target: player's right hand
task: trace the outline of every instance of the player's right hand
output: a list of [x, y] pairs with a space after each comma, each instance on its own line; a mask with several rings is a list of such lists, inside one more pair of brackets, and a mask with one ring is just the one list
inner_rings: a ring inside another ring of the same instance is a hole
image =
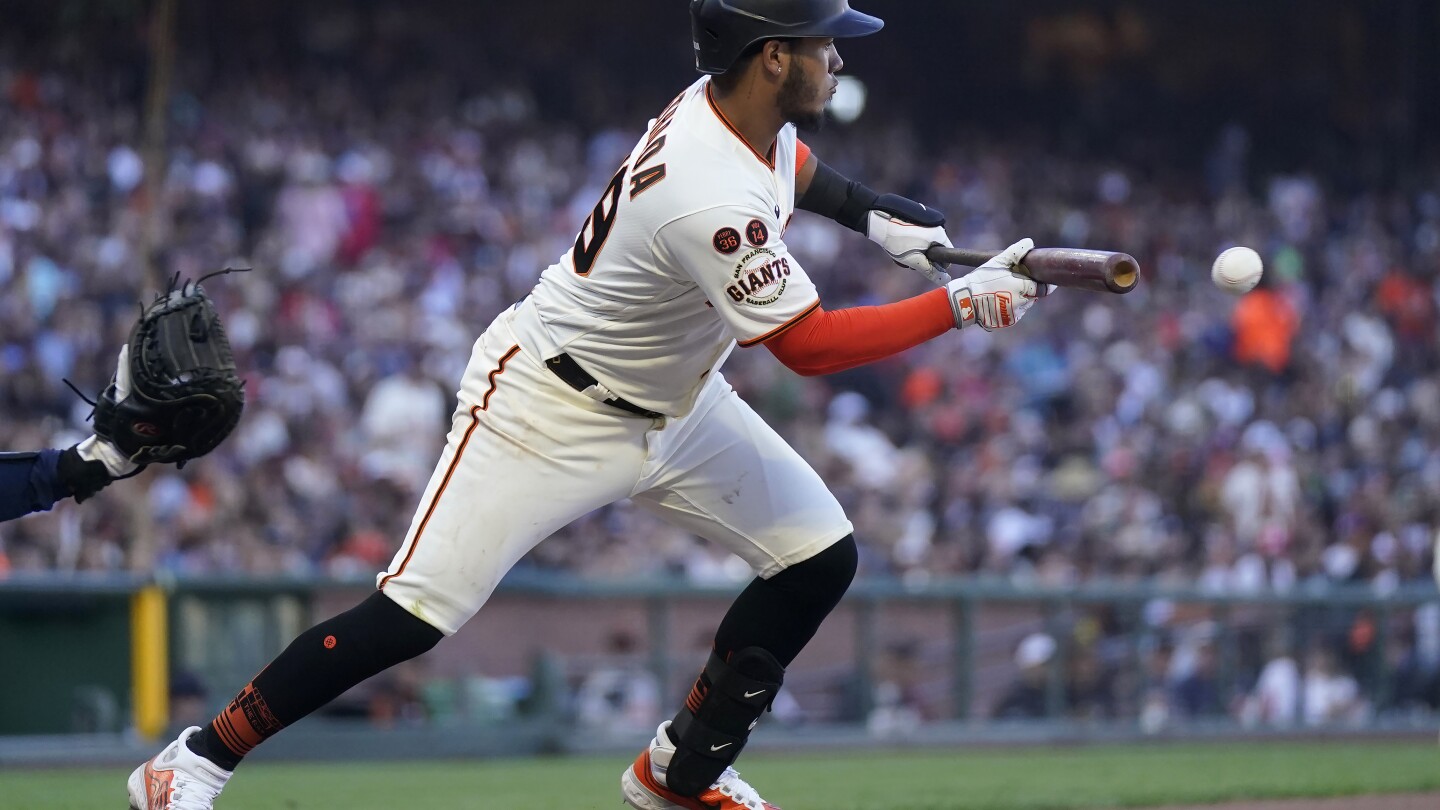
[[1049, 285], [1039, 285], [1028, 277], [1015, 273], [1013, 269], [1033, 247], [1033, 240], [1026, 238], [1017, 242], [970, 273], [946, 285], [957, 327], [962, 328], [971, 324], [977, 324], [987, 331], [1009, 327], [1018, 323], [1035, 301], [1050, 291]]
[[[896, 264], [917, 271], [938, 286], [948, 283], [952, 279], [945, 271], [947, 265], [935, 263], [927, 257], [925, 251], [934, 246], [953, 247], [947, 234], [940, 225], [915, 223], [881, 210], [871, 210], [868, 215], [867, 237], [881, 246]], [[937, 212], [933, 212], [942, 226], [945, 218]], [[923, 209], [923, 204], [910, 203]]]

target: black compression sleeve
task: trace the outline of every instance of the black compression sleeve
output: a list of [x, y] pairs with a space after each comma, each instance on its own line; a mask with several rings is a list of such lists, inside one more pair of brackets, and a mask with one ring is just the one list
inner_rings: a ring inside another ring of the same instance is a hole
[[227, 770], [233, 770], [243, 756], [264, 740], [321, 707], [359, 683], [384, 670], [429, 651], [442, 639], [444, 634], [387, 597], [378, 590], [355, 607], [321, 623], [302, 633], [246, 686], [209, 725], [187, 740], [187, 747]]
[[896, 194], [879, 194], [858, 181], [849, 180], [813, 156], [817, 166], [815, 174], [806, 192], [797, 202], [797, 207], [828, 217], [857, 232], [868, 235], [868, 215], [871, 210], [876, 210], [909, 223], [927, 227], [943, 227], [946, 218], [940, 211]]
[[784, 666], [788, 666], [812, 638], [825, 618], [840, 600], [853, 580], [858, 564], [858, 548], [851, 534], [810, 558], [789, 567], [768, 579], [755, 578], [730, 607], [716, 632], [714, 648], [723, 658], [752, 645], [764, 649]]
[[797, 207], [833, 219], [843, 225], [862, 234], [867, 233], [867, 214], [874, 206], [880, 195], [860, 182], [849, 180], [814, 156], [816, 171], [805, 193], [797, 202]]

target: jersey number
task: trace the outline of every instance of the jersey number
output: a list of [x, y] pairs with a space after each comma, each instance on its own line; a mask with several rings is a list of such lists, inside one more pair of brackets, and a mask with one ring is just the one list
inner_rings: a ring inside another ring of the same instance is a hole
[[[629, 168], [628, 164], [622, 166], [602, 194], [593, 211], [582, 226], [574, 244], [573, 255], [573, 262], [576, 273], [582, 276], [588, 276], [612, 229], [618, 210], [621, 195]], [[588, 231], [591, 238], [585, 239]]]

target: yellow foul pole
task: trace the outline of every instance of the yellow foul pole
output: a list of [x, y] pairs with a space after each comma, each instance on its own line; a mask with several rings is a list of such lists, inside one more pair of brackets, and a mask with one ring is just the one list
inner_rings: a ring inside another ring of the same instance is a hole
[[160, 586], [152, 584], [139, 589], [131, 598], [131, 646], [132, 702], [135, 726], [138, 732], [146, 738], [157, 738], [165, 731], [169, 721], [169, 702], [168, 619], [166, 594]]

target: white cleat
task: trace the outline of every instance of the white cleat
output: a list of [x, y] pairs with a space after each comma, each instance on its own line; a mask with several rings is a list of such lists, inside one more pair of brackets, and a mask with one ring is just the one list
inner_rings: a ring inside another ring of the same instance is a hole
[[186, 745], [187, 738], [200, 731], [200, 727], [190, 727], [152, 759], [131, 773], [127, 785], [131, 810], [211, 810], [217, 797], [232, 774], [192, 751]]
[[683, 797], [665, 788], [665, 772], [676, 749], [670, 742], [666, 730], [669, 720], [658, 728], [656, 737], [622, 776], [621, 783], [623, 800], [637, 810], [780, 810], [776, 806], [764, 801], [755, 789], [745, 782], [733, 768], [727, 768], [709, 789], [694, 797]]

